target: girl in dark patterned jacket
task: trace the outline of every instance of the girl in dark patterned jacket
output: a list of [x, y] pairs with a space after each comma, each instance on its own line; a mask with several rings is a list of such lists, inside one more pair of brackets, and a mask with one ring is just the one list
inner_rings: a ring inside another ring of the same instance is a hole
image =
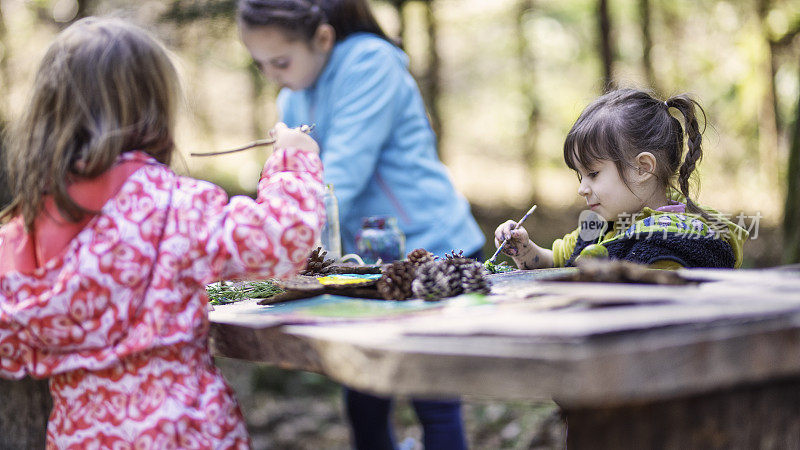
[[[585, 211], [576, 230], [555, 241], [552, 249], [541, 248], [532, 241], [527, 230], [510, 220], [502, 224], [495, 230], [495, 242], [498, 248], [505, 239], [509, 240], [504, 250], [521, 269], [572, 266], [578, 258], [599, 256], [645, 264], [655, 268], [704, 267], [735, 268], [742, 263], [742, 244], [748, 233], [716, 211], [697, 206], [689, 194], [689, 179], [702, 156], [702, 137], [696, 117], [697, 110], [705, 114], [698, 103], [685, 94], [662, 101], [643, 91], [624, 89], [610, 92], [598, 98], [583, 111], [568, 134], [564, 146], [564, 158], [568, 167], [576, 171], [579, 181], [578, 194], [584, 198], [590, 211]], [[683, 116], [684, 126], [670, 113], [674, 108]], [[685, 133], [687, 151], [683, 157]]]

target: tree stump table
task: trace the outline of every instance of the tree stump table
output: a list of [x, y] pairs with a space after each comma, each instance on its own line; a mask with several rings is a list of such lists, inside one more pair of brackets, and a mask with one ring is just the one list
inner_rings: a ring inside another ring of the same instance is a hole
[[0, 450], [39, 449], [45, 448], [46, 434], [46, 426], [52, 404], [47, 380], [36, 380], [29, 378], [25, 378], [20, 381], [0, 379]]
[[282, 311], [274, 306], [260, 306], [251, 301], [218, 307], [211, 314], [212, 345], [216, 355], [269, 363], [283, 367], [317, 372], [359, 390], [394, 396], [487, 398], [502, 400], [554, 400], [560, 407], [568, 426], [567, 446], [575, 448], [800, 448], [800, 272], [795, 267], [763, 270], [681, 270], [680, 275], [692, 283], [682, 286], [548, 281], [547, 271], [521, 271], [493, 275], [493, 294], [484, 298], [464, 296], [432, 304], [410, 303], [406, 311], [346, 316], [334, 314], [336, 305], [321, 309], [311, 305]]

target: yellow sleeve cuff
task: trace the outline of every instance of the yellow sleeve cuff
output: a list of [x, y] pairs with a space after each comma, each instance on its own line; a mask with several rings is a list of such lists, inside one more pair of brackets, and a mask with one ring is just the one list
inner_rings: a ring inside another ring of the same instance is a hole
[[675, 270], [683, 268], [683, 266], [677, 262], [672, 260], [658, 260], [648, 266], [649, 268], [658, 269]]
[[577, 241], [578, 235], [580, 231], [580, 228], [577, 229], [561, 238], [555, 240], [552, 247], [553, 253], [554, 267], [564, 267], [567, 261], [574, 251]]

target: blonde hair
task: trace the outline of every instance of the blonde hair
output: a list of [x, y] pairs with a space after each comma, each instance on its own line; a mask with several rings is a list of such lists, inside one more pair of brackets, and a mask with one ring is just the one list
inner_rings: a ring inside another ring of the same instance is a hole
[[42, 209], [45, 195], [52, 195], [56, 206], [64, 217], [72, 221], [78, 221], [90, 212], [78, 204], [68, 195], [67, 188], [74, 179], [95, 177], [110, 169], [120, 154], [135, 150], [144, 151], [163, 164], [169, 164], [174, 149], [173, 134], [179, 88], [177, 73], [164, 47], [144, 30], [121, 20], [89, 17], [79, 21], [62, 31], [48, 49], [38, 68], [29, 105], [12, 132], [8, 151], [5, 157], [12, 200], [10, 206], [0, 213], [0, 220], [21, 214], [27, 230], [32, 230], [35, 219]]

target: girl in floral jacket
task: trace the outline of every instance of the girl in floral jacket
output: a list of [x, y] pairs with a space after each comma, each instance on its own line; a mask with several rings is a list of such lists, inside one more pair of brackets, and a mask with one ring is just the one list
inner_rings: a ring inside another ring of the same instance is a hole
[[14, 201], [0, 216], [6, 223], [0, 230], [0, 377], [50, 377], [53, 406], [47, 430], [48, 448], [247, 448], [249, 444], [243, 418], [232, 392], [214, 366], [208, 346], [207, 282], [238, 277], [289, 277], [302, 267], [317, 237], [323, 218], [321, 165], [313, 139], [279, 124], [273, 131], [277, 149], [264, 166], [256, 200], [238, 196], [228, 200], [224, 192], [212, 184], [175, 175], [167, 165], [173, 150], [174, 107], [178, 93], [177, 75], [163, 47], [142, 30], [122, 21], [89, 18], [79, 21], [62, 32], [48, 50], [37, 73], [31, 102], [6, 158]]

